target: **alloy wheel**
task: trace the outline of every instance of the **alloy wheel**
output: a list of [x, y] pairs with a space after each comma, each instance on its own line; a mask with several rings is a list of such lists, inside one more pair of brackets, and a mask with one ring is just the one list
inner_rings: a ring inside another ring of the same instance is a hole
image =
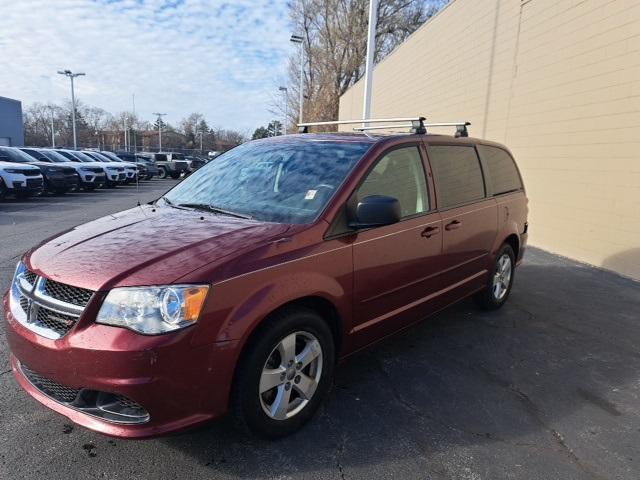
[[496, 270], [494, 274], [492, 287], [492, 291], [494, 298], [501, 301], [508, 291], [510, 285], [512, 273], [512, 263], [511, 258], [506, 252], [497, 260]]
[[317, 338], [311, 332], [297, 331], [283, 338], [273, 349], [264, 365], [260, 378], [259, 391], [260, 403], [265, 413], [271, 418], [277, 420], [285, 420], [291, 418], [303, 410], [315, 394], [322, 374], [323, 358], [322, 348]]

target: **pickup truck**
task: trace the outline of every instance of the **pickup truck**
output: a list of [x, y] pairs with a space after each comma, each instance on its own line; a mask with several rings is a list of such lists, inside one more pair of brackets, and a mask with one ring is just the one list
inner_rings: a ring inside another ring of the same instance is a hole
[[154, 160], [158, 168], [158, 177], [162, 179], [169, 177], [169, 176], [174, 179], [178, 179], [182, 173], [187, 173], [189, 166], [189, 162], [186, 160], [184, 155], [180, 153], [166, 152], [161, 152], [157, 153], [141, 154]]

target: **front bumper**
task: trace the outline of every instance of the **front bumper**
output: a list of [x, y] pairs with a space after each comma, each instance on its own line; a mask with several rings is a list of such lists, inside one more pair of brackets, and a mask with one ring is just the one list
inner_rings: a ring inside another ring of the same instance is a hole
[[100, 186], [105, 184], [106, 180], [106, 175], [103, 173], [82, 173], [80, 176], [80, 184], [82, 187], [93, 186]]
[[57, 190], [72, 190], [78, 187], [79, 180], [79, 176], [76, 174], [66, 174], [62, 175], [48, 175], [46, 178], [48, 187]]
[[[105, 434], [125, 438], [143, 438], [156, 436], [183, 429], [217, 418], [225, 413], [238, 346], [236, 342], [224, 342], [195, 347], [191, 342], [196, 327], [166, 335], [150, 336], [140, 335], [125, 329], [96, 324], [91, 319], [95, 317], [103, 296], [96, 294], [74, 328], [65, 336], [56, 340], [50, 340], [35, 333], [18, 322], [9, 310], [9, 296], [5, 295], [3, 302], [6, 322], [6, 333], [11, 352], [11, 365], [18, 382], [32, 397], [78, 424]], [[58, 384], [73, 389], [85, 389], [124, 396], [142, 406], [149, 414], [148, 421], [140, 424], [125, 424], [99, 418], [54, 399], [32, 383], [22, 370], [21, 365]]]
[[7, 184], [6, 185], [9, 191], [13, 193], [40, 193], [43, 191], [44, 185], [43, 177], [24, 177], [21, 179], [14, 180]]

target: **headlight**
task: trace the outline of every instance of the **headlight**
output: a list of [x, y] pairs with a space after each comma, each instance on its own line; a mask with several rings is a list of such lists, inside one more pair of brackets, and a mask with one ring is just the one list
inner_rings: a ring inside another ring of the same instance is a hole
[[195, 324], [201, 312], [209, 287], [201, 285], [170, 285], [154, 287], [124, 287], [111, 290], [107, 296], [97, 316], [97, 323], [127, 328], [143, 334], [159, 334], [174, 331]]
[[88, 167], [80, 167], [79, 170], [86, 173], [93, 173], [91, 169]]
[[17, 169], [7, 168], [9, 169], [4, 169], [5, 172], [10, 173], [16, 174], [20, 174], [24, 172], [24, 169]]

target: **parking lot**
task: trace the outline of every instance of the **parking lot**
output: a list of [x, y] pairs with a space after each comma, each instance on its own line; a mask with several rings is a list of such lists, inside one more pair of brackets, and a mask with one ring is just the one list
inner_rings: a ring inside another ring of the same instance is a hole
[[[63, 417], [44, 408], [18, 388], [8, 365], [8, 352], [2, 323], [0, 346], [0, 478], [329, 478], [460, 478], [464, 479], [519, 478], [579, 479], [586, 478], [637, 479], [640, 457], [640, 289], [639, 283], [530, 248], [517, 274], [512, 296], [502, 311], [480, 312], [467, 300], [414, 328], [349, 359], [339, 369], [330, 399], [315, 419], [297, 435], [273, 443], [239, 436], [226, 421], [193, 431], [154, 440], [128, 441], [108, 438], [74, 426]], [[176, 182], [155, 180], [134, 186], [54, 197], [0, 202], [0, 290], [6, 291], [20, 253], [53, 234], [83, 222], [154, 199]]]

